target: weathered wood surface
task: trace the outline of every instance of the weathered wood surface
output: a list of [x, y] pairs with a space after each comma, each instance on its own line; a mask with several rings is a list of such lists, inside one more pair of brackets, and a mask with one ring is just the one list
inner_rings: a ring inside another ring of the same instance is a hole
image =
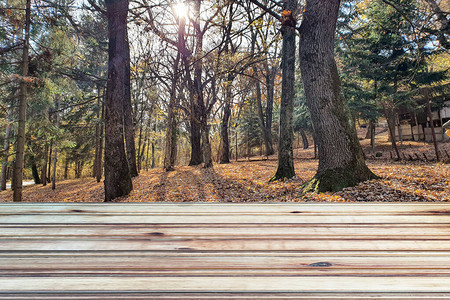
[[377, 298], [400, 299], [450, 299], [450, 204], [175, 204], [8, 204], [0, 204], [0, 299], [207, 299], [222, 298], [277, 299], [358, 299]]

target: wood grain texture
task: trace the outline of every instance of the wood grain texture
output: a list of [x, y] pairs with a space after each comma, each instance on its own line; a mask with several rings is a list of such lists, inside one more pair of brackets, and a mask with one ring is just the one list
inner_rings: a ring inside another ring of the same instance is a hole
[[0, 204], [0, 299], [239, 299], [361, 299], [374, 298], [397, 299], [450, 299], [450, 204], [198, 204], [62, 204], [7, 204]]

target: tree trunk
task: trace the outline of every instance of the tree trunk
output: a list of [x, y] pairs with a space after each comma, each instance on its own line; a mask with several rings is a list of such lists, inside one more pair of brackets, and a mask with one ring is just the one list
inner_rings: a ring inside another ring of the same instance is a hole
[[237, 163], [238, 159], [238, 152], [239, 154], [238, 150], [239, 152], [238, 145], [238, 131], [236, 127], [235, 132], [235, 160]]
[[95, 179], [97, 176], [99, 159], [100, 149], [100, 124], [101, 120], [100, 118], [101, 98], [101, 92], [100, 85], [97, 85], [97, 112], [96, 116], [97, 120], [95, 127], [95, 151], [93, 169], [93, 173], [92, 175]]
[[125, 50], [124, 54], [125, 60], [125, 85], [123, 102], [124, 122], [124, 128], [126, 147], [127, 158], [130, 174], [132, 178], [138, 176], [137, 165], [136, 153], [135, 140], [135, 134], [133, 118], [132, 110], [131, 93], [131, 84], [130, 79], [131, 75], [130, 66], [130, 52], [127, 29], [126, 24], [125, 25], [126, 36], [125, 45]]
[[[195, 59], [196, 63], [194, 67], [194, 79], [201, 80], [201, 60], [192, 57], [190, 51], [186, 48], [186, 44], [184, 35], [185, 31], [185, 22], [184, 18], [181, 18], [179, 28], [179, 47], [178, 51], [181, 53], [185, 71], [190, 100], [190, 138], [191, 150], [189, 166], [194, 166], [202, 163], [201, 133], [200, 114], [198, 103], [198, 89], [194, 85], [194, 81], [191, 77], [191, 71], [190, 69], [192, 60]], [[196, 44], [196, 53], [200, 58], [202, 49], [201, 45]], [[201, 1], [197, 0], [195, 7], [199, 6]], [[199, 19], [199, 7], [196, 9]], [[200, 24], [196, 23], [196, 32]], [[202, 39], [196, 36], [196, 40], [200, 40]], [[196, 84], [199, 89], [201, 85]], [[199, 73], [200, 78], [196, 77]], [[200, 22], [198, 18], [196, 22]]]
[[195, 40], [196, 44], [195, 47], [194, 76], [193, 80], [194, 100], [198, 109], [199, 114], [201, 138], [201, 148], [202, 146], [204, 168], [209, 168], [213, 166], [211, 145], [209, 140], [208, 109], [205, 104], [203, 92], [203, 84], [202, 80], [203, 66], [203, 38], [204, 32], [201, 28], [200, 23], [201, 0], [195, 0], [193, 4], [193, 11], [194, 17], [193, 24], [195, 35]]
[[414, 113], [415, 125], [417, 128], [417, 132], [418, 136], [417, 141], [420, 141], [421, 140], [421, 136], [419, 126], [418, 119], [416, 113]]
[[370, 139], [371, 143], [371, 151], [374, 152], [374, 147], [375, 129], [375, 122], [373, 120], [369, 120], [369, 123], [367, 131], [365, 138], [366, 139]]
[[174, 63], [173, 72], [173, 76], [171, 86], [170, 97], [168, 109], [167, 129], [166, 138], [165, 152], [164, 163], [164, 169], [167, 171], [171, 171], [174, 169], [174, 165], [175, 157], [172, 156], [175, 154], [174, 148], [176, 148], [176, 143], [177, 139], [176, 134], [176, 118], [175, 114], [176, 94], [176, 90], [179, 76], [178, 71], [179, 62], [181, 57], [179, 50], [177, 56]]
[[228, 75], [227, 81], [225, 89], [225, 97], [221, 127], [221, 140], [220, 163], [225, 164], [230, 163], [230, 149], [229, 126], [229, 122], [231, 115], [232, 91], [232, 83], [235, 77], [231, 74]]
[[95, 127], [95, 146], [94, 161], [92, 171], [92, 177], [95, 178], [96, 178], [97, 174], [97, 172], [96, 174], [98, 168], [97, 168], [99, 149], [99, 143], [98, 145], [99, 137], [99, 124], [96, 124]]
[[13, 191], [13, 202], [22, 202], [23, 177], [24, 159], [25, 138], [26, 121], [27, 99], [27, 87], [28, 89], [27, 79], [29, 68], [29, 44], [30, 34], [31, 12], [31, 0], [26, 0], [25, 17], [24, 37], [22, 57], [21, 68], [21, 72], [23, 77], [20, 83], [20, 89], [18, 113], [18, 128], [16, 144], [16, 152], [12, 185]]
[[371, 129], [371, 133], [370, 140], [371, 148], [372, 152], [375, 152], [375, 139], [376, 129], [375, 122]]
[[307, 0], [300, 32], [300, 54], [301, 70], [306, 99], [311, 115], [318, 145], [319, 166], [315, 177], [305, 184], [304, 191], [324, 192], [329, 191], [339, 191], [346, 187], [353, 186], [362, 181], [377, 178], [365, 164], [363, 152], [358, 140], [356, 130], [347, 104], [342, 93], [340, 81], [334, 56], [334, 39], [340, 2], [339, 0]]
[[[259, 122], [258, 123], [262, 132], [264, 142], [267, 156], [271, 155], [274, 153], [272, 144], [271, 135], [270, 131], [268, 131], [267, 120], [268, 119], [264, 116], [262, 104], [262, 97], [261, 86], [259, 80], [257, 80], [256, 83], [256, 96], [257, 104], [258, 118]], [[256, 73], [256, 68], [254, 68], [254, 73]]]
[[41, 183], [41, 179], [40, 179], [38, 170], [35, 157], [34, 155], [30, 155], [30, 160], [32, 173], [33, 179], [35, 184], [39, 184]]
[[[225, 164], [230, 163], [230, 148], [229, 131], [228, 129], [229, 121], [231, 114], [231, 106], [229, 100], [224, 100], [226, 101], [224, 106], [221, 127], [221, 143], [220, 160], [220, 164]], [[226, 93], [228, 94], [228, 90]]]
[[127, 73], [127, 31], [128, 0], [105, 0], [108, 22], [109, 47], [108, 52], [109, 55], [107, 89], [105, 103], [105, 197], [105, 201], [110, 201], [118, 197], [129, 194], [132, 189], [132, 183], [126, 154], [124, 144], [124, 98], [126, 97]]
[[413, 127], [413, 126], [414, 125], [410, 124], [410, 130], [412, 138], [412, 142], [413, 141], [417, 140], [415, 138]]
[[[139, 126], [138, 146], [137, 153], [137, 170], [139, 174], [141, 170], [141, 158], [140, 153], [141, 155], [141, 149], [143, 145], [143, 130], [142, 126]], [[143, 118], [142, 117], [142, 115], [143, 109], [141, 109], [140, 119], [142, 123]]]
[[288, 179], [295, 176], [293, 152], [293, 142], [294, 138], [293, 131], [293, 105], [295, 94], [295, 71], [296, 47], [295, 42], [296, 34], [294, 14], [297, 6], [296, 0], [289, 0], [285, 2], [282, 20], [282, 26], [281, 30], [283, 38], [282, 47], [282, 56], [281, 60], [282, 68], [282, 89], [280, 109], [280, 132], [278, 152], [278, 168], [275, 174], [271, 179], [271, 181], [282, 179]]
[[103, 155], [104, 135], [104, 120], [105, 106], [102, 100], [101, 106], [102, 110], [101, 111], [101, 122], [100, 127], [99, 142], [99, 146], [98, 161], [96, 175], [96, 181], [99, 183], [101, 180], [103, 173]]
[[139, 170], [142, 170], [142, 164], [147, 145], [147, 135], [145, 134], [142, 145], [140, 155], [139, 154], [138, 166]]
[[367, 130], [365, 137], [365, 139], [370, 139], [372, 131], [372, 127], [374, 126], [374, 122], [371, 120], [370, 119]]
[[383, 111], [388, 124], [388, 128], [390, 136], [392, 146], [395, 152], [396, 152], [397, 160], [401, 160], [401, 155], [396, 142], [395, 131], [395, 123], [394, 125], [395, 120], [394, 111], [393, 113], [392, 109], [387, 108], [386, 104], [384, 102], [382, 103], [383, 107]]
[[67, 156], [65, 160], [64, 175], [64, 180], [67, 180], [68, 179], [68, 175], [69, 163], [67, 158]]
[[44, 154], [44, 160], [42, 164], [41, 171], [41, 177], [42, 185], [45, 186], [47, 185], [47, 172], [48, 154], [49, 148], [48, 144], [45, 145]]
[[265, 114], [265, 135], [267, 139], [267, 143], [265, 140], [266, 148], [266, 156], [270, 156], [270, 155], [274, 154], [273, 144], [272, 139], [272, 128], [273, 110], [274, 96], [275, 78], [277, 71], [277, 67], [273, 66], [270, 68], [266, 67], [266, 74], [267, 96], [267, 100]]
[[[56, 170], [58, 154], [58, 151], [57, 146], [58, 148], [57, 138], [54, 143], [54, 151], [53, 164], [52, 183], [52, 190], [56, 190]], [[56, 112], [55, 110], [56, 118], [56, 128], [59, 128], [60, 122], [60, 116], [59, 112], [60, 104], [60, 99], [61, 95], [57, 94], [55, 96], [55, 106]]]
[[302, 129], [300, 129], [300, 134], [302, 139], [303, 149], [307, 149], [309, 148], [309, 144], [305, 131]]
[[7, 125], [5, 131], [5, 137], [3, 151], [4, 151], [4, 155], [2, 164], [1, 175], [1, 191], [6, 190], [7, 175], [8, 161], [10, 145], [11, 125], [13, 111], [13, 107], [12, 105], [8, 108], [7, 121]]
[[[146, 153], [146, 164], [145, 162], [146, 167], [146, 171], [148, 171], [149, 167], [149, 153], [150, 145], [148, 145]], [[147, 142], [147, 144], [150, 144], [150, 139], [148, 139]]]
[[202, 126], [201, 130], [202, 136], [202, 143], [204, 163], [203, 167], [205, 168], [209, 168], [213, 167], [212, 156], [211, 145], [209, 139], [209, 135], [210, 127], [207, 123], [207, 119], [202, 120]]
[[201, 137], [201, 133], [200, 129], [201, 129], [198, 119], [198, 115], [196, 105], [192, 105], [190, 123], [190, 135], [191, 151], [191, 155], [190, 159], [189, 166], [193, 166], [198, 165], [202, 163], [202, 158]]
[[154, 142], [152, 142], [151, 149], [151, 167], [152, 169], [155, 168], [155, 146]]
[[35, 184], [40, 184], [41, 182], [39, 175], [38, 169], [36, 163], [37, 162], [32, 162], [31, 166], [33, 179]]
[[396, 118], [398, 133], [400, 144], [401, 145], [403, 145], [403, 132], [402, 132], [400, 119], [398, 114], [396, 114]]
[[432, 114], [430, 100], [428, 88], [425, 88], [424, 90], [424, 94], [427, 104], [427, 111], [428, 117], [430, 121], [430, 125], [432, 134], [432, 138], [435, 150], [436, 160], [440, 162], [440, 158], [438, 146], [436, 136], [434, 124]]
[[317, 139], [315, 134], [315, 132], [313, 136], [314, 150], [314, 159], [317, 159], [318, 157], [318, 150]]
[[53, 145], [53, 141], [50, 141], [49, 152], [48, 158], [47, 173], [46, 175], [47, 183], [50, 183], [51, 181], [51, 169], [52, 163]]

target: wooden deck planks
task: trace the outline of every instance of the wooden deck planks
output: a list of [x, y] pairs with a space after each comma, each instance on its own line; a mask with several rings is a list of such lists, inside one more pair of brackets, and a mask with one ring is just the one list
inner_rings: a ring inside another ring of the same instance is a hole
[[367, 297], [394, 299], [450, 299], [450, 204], [321, 204], [207, 204], [203, 203], [125, 204], [13, 204], [0, 204], [0, 299], [150, 299], [209, 299], [213, 298], [294, 299], [363, 299]]

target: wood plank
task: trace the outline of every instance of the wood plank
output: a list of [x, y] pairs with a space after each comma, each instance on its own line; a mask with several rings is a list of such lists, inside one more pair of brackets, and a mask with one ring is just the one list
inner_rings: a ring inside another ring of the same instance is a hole
[[[236, 253], [232, 254], [222, 253], [205, 255], [201, 253], [191, 254], [175, 254], [168, 252], [161, 254], [152, 252], [147, 255], [131, 253], [127, 255], [115, 255], [105, 256], [98, 253], [88, 256], [73, 252], [69, 254], [37, 256], [31, 255], [27, 256], [11, 254], [7, 255], [3, 253], [0, 257], [0, 269], [4, 270], [41, 268], [68, 269], [78, 268], [83, 269], [119, 268], [137, 269], [167, 269], [171, 270], [186, 269], [273, 269], [314, 269], [353, 269], [357, 268], [382, 269], [416, 269], [420, 268], [429, 269], [450, 269], [450, 253], [429, 252], [425, 255], [410, 255], [404, 252], [403, 256], [374, 253], [367, 255], [362, 252], [357, 256], [350, 255], [343, 253], [339, 256], [334, 255], [300, 254], [292, 253], [282, 256], [272, 252], [265, 253], [258, 256], [250, 253]], [[326, 262], [330, 265], [323, 266], [314, 265], [320, 262]]]
[[251, 292], [229, 293], [223, 292], [219, 293], [213, 292], [191, 293], [185, 292], [179, 293], [163, 292], [165, 293], [151, 292], [97, 292], [93, 293], [85, 292], [75, 292], [73, 291], [69, 293], [59, 292], [47, 292], [35, 293], [31, 292], [25, 293], [0, 293], [1, 300], [20, 299], [49, 300], [53, 299], [60, 300], [87, 299], [91, 300], [102, 299], [109, 299], [113, 300], [122, 299], [180, 299], [187, 300], [194, 299], [196, 300], [203, 299], [207, 300], [212, 299], [272, 299], [330, 299], [343, 300], [352, 299], [350, 300], [383, 299], [403, 299], [412, 300], [435, 299], [450, 299], [448, 293], [396, 293], [392, 294], [386, 293], [342, 293], [338, 292], [334, 293], [272, 293], [261, 292], [257, 293]]
[[322, 216], [316, 215], [287, 214], [275, 215], [210, 215], [206, 214], [172, 215], [117, 215], [63, 214], [49, 215], [37, 214], [21, 215], [0, 215], [0, 224], [227, 224], [241, 224], [245, 223], [256, 224], [351, 224], [424, 224], [446, 224], [450, 225], [450, 215], [326, 215]]
[[332, 251], [325, 249], [321, 251], [278, 251], [274, 252], [268, 251], [231, 251], [227, 250], [221, 251], [191, 251], [187, 250], [171, 251], [148, 251], [136, 249], [128, 251], [116, 250], [107, 252], [98, 250], [76, 251], [60, 251], [56, 250], [42, 251], [37, 251], [25, 250], [16, 252], [0, 251], [0, 257], [27, 257], [31, 256], [37, 259], [41, 259], [48, 256], [55, 256], [66, 257], [77, 256], [81, 257], [98, 256], [106, 257], [127, 256], [144, 256], [148, 257], [157, 256], [205, 257], [226, 256], [234, 257], [235, 256], [251, 256], [258, 257], [273, 256], [284, 257], [297, 256], [301, 257], [305, 256], [324, 257], [397, 257], [420, 257], [424, 256], [441, 257], [448, 257], [450, 260], [450, 251], [413, 251], [409, 250], [403, 251], [382, 251], [378, 250], [358, 251], [353, 250], [345, 251]]
[[219, 276], [199, 277], [190, 277], [58, 277], [0, 277], [0, 292], [23, 291], [147, 291], [161, 292], [165, 291], [172, 292], [212, 292], [212, 290], [219, 292], [285, 292], [312, 293], [316, 292], [327, 293], [332, 292], [351, 293], [355, 292], [364, 293], [374, 293], [388, 291], [392, 293], [424, 293], [428, 292], [443, 293], [450, 293], [450, 277], [367, 277], [345, 276], [328, 276], [324, 277], [310, 276], [237, 277], [223, 277]]
[[197, 238], [201, 236], [212, 238], [249, 237], [260, 238], [264, 237], [301, 238], [315, 237], [320, 238], [334, 237], [340, 238], [345, 236], [359, 238], [373, 238], [381, 236], [386, 238], [395, 239], [427, 238], [432, 239], [447, 239], [450, 235], [450, 226], [429, 224], [425, 225], [393, 224], [386, 225], [380, 224], [358, 225], [350, 224], [346, 225], [298, 224], [293, 225], [273, 224], [261, 224], [251, 225], [245, 224], [197, 225], [193, 224], [179, 225], [148, 225], [138, 226], [133, 224], [113, 225], [28, 225], [22, 224], [18, 225], [0, 225], [0, 238], [67, 238], [108, 237], [112, 238], [128, 236], [134, 238], [152, 236], [157, 237], [183, 238], [188, 237]]
[[0, 276], [5, 277], [15, 277], [19, 276], [28, 277], [81, 277], [95, 277], [104, 276], [121, 278], [126, 277], [189, 277], [197, 276], [201, 277], [222, 276], [234, 277], [238, 276], [243, 277], [262, 277], [285, 276], [314, 276], [318, 277], [339, 276], [368, 277], [378, 276], [383, 277], [450, 277], [450, 271], [447, 269], [345, 269], [315, 270], [269, 269], [250, 269], [246, 270], [236, 269], [231, 270], [219, 269], [201, 270], [193, 269], [173, 270], [175, 269], [159, 270], [147, 270], [109, 269], [91, 269], [87, 270], [79, 269], [74, 270], [70, 269], [58, 269], [54, 270], [47, 268], [48, 269], [20, 270], [15, 271], [11, 270], [4, 270], [0, 271]]
[[185, 214], [189, 213], [226, 214], [262, 214], [266, 213], [271, 214], [285, 213], [308, 214], [377, 214], [384, 214], [388, 213], [397, 214], [446, 214], [450, 213], [450, 209], [448, 203], [378, 203], [369, 202], [371, 203], [297, 203], [293, 204], [287, 203], [234, 203], [230, 204], [218, 203], [128, 203], [124, 204], [114, 203], [8, 203], [0, 203], [0, 214], [55, 213], [117, 213], [125, 215], [130, 213], [134, 214], [138, 213], [143, 214], [157, 214], [178, 213]]
[[306, 204], [130, 204], [14, 204], [0, 205], [0, 299], [7, 299], [180, 299], [212, 299], [217, 298], [284, 299], [367, 299], [367, 296], [378, 298], [432, 299], [450, 295], [450, 205], [446, 203], [432, 204]]
[[173, 251], [179, 250], [200, 251], [219, 251], [223, 250], [234, 251], [262, 251], [266, 250], [275, 251], [320, 251], [324, 249], [329, 250], [349, 251], [354, 250], [363, 251], [367, 250], [392, 251], [404, 251], [408, 250], [419, 251], [450, 251], [450, 239], [444, 240], [394, 240], [368, 239], [356, 240], [352, 238], [346, 239], [264, 239], [260, 240], [256, 239], [169, 239], [147, 238], [149, 239], [126, 239], [109, 241], [101, 239], [75, 239], [71, 240], [41, 239], [37, 240], [33, 239], [4, 239], [0, 240], [0, 251], [18, 251], [22, 250], [45, 251], [51, 250], [68, 251], [84, 251], [89, 250], [112, 251], [119, 250], [128, 251], [132, 250]]

